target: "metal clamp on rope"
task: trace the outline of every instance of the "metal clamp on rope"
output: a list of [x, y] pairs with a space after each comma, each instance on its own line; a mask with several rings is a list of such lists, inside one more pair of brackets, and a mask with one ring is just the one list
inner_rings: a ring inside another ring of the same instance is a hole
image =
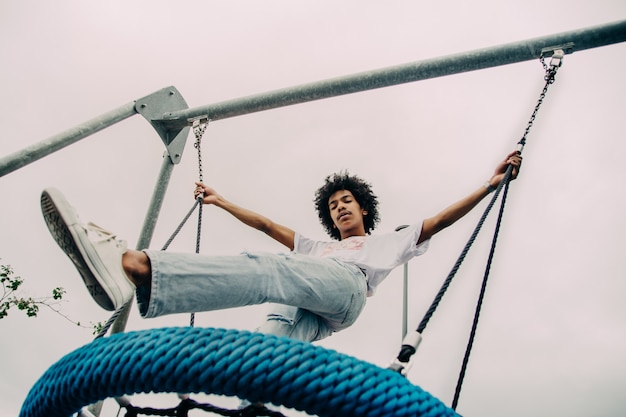
[[421, 343], [422, 337], [420, 333], [416, 331], [407, 334], [403, 340], [401, 349], [399, 354], [389, 366], [388, 368], [399, 373], [404, 376], [406, 376], [413, 364], [412, 357], [420, 343]]
[[554, 52], [551, 58], [550, 65], [552, 67], [560, 67], [562, 64], [563, 59], [565, 55], [564, 51], [561, 49], [556, 49], [558, 50], [554, 50]]

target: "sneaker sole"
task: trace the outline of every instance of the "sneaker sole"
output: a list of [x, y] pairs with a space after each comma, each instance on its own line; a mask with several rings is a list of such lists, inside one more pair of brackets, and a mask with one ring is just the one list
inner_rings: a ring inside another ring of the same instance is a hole
[[91, 246], [73, 208], [61, 193], [57, 189], [49, 188], [43, 191], [41, 197], [41, 207], [43, 216], [52, 235], [59, 246], [72, 261], [79, 272], [90, 295], [104, 310], [112, 311], [116, 309], [111, 295], [107, 293], [104, 286], [97, 279], [92, 270], [96, 270], [88, 254], [84, 252], [84, 248]]

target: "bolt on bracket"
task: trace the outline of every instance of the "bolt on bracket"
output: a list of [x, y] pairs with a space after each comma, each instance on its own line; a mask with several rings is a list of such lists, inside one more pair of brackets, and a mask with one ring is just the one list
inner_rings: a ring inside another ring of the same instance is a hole
[[135, 104], [135, 110], [147, 120], [155, 130], [165, 145], [167, 150], [168, 155], [172, 163], [177, 164], [180, 162], [190, 127], [172, 128], [163, 123], [163, 115], [168, 112], [188, 109], [188, 106], [184, 99], [175, 87], [171, 86], [160, 90], [143, 98], [137, 100]]

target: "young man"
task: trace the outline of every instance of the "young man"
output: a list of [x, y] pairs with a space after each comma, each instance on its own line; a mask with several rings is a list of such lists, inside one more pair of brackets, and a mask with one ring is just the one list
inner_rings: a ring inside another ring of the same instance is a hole
[[177, 313], [215, 310], [270, 302], [276, 304], [259, 331], [312, 342], [326, 337], [353, 324], [364, 307], [367, 296], [373, 295], [377, 287], [395, 267], [425, 252], [430, 238], [468, 213], [500, 183], [509, 164], [513, 165], [512, 179], [517, 176], [522, 158], [512, 151], [497, 167], [491, 179], [466, 197], [433, 216], [397, 232], [371, 236], [371, 232], [379, 221], [378, 202], [369, 184], [344, 172], [327, 177], [325, 183], [316, 193], [315, 201], [320, 221], [334, 241], [313, 241], [285, 226], [276, 223], [266, 217], [232, 203], [204, 184], [196, 183], [195, 198], [203, 194], [203, 202], [223, 209], [245, 224], [263, 232], [292, 251], [287, 254], [258, 254], [246, 253], [236, 256], [209, 256], [148, 250], [140, 251], [126, 249], [125, 242], [92, 223], [82, 224], [74, 210], [58, 190], [45, 189], [41, 195], [42, 212], [52, 235], [77, 268], [93, 298], [106, 310], [117, 309], [129, 300], [136, 291], [140, 314], [145, 318]]

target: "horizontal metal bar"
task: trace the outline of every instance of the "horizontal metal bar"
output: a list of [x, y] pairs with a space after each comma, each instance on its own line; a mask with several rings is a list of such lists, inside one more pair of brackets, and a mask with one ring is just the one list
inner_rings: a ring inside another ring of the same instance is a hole
[[431, 59], [306, 84], [189, 109], [165, 113], [161, 122], [170, 128], [188, 125], [190, 119], [207, 115], [212, 121], [296, 104], [416, 81], [536, 59], [543, 55], [552, 55], [548, 52], [558, 46], [564, 48], [566, 53], [593, 48], [626, 41], [626, 20], [538, 38]]
[[[562, 48], [567, 53], [589, 49], [626, 41], [626, 20], [616, 22], [532, 39], [524, 41], [405, 64], [316, 82], [189, 109], [165, 112], [162, 119], [153, 119], [153, 126], [161, 123], [163, 128], [173, 130], [189, 125], [189, 120], [207, 116], [213, 121], [301, 103], [454, 74], [536, 59], [542, 55], [549, 55], [552, 50]], [[137, 113], [134, 101], [89, 121], [8, 156], [0, 158], [0, 177], [78, 141]]]
[[106, 128], [127, 118], [137, 113], [135, 109], [135, 102], [131, 102], [73, 128], [51, 137], [0, 159], [0, 177], [20, 168], [74, 143], [88, 136]]

